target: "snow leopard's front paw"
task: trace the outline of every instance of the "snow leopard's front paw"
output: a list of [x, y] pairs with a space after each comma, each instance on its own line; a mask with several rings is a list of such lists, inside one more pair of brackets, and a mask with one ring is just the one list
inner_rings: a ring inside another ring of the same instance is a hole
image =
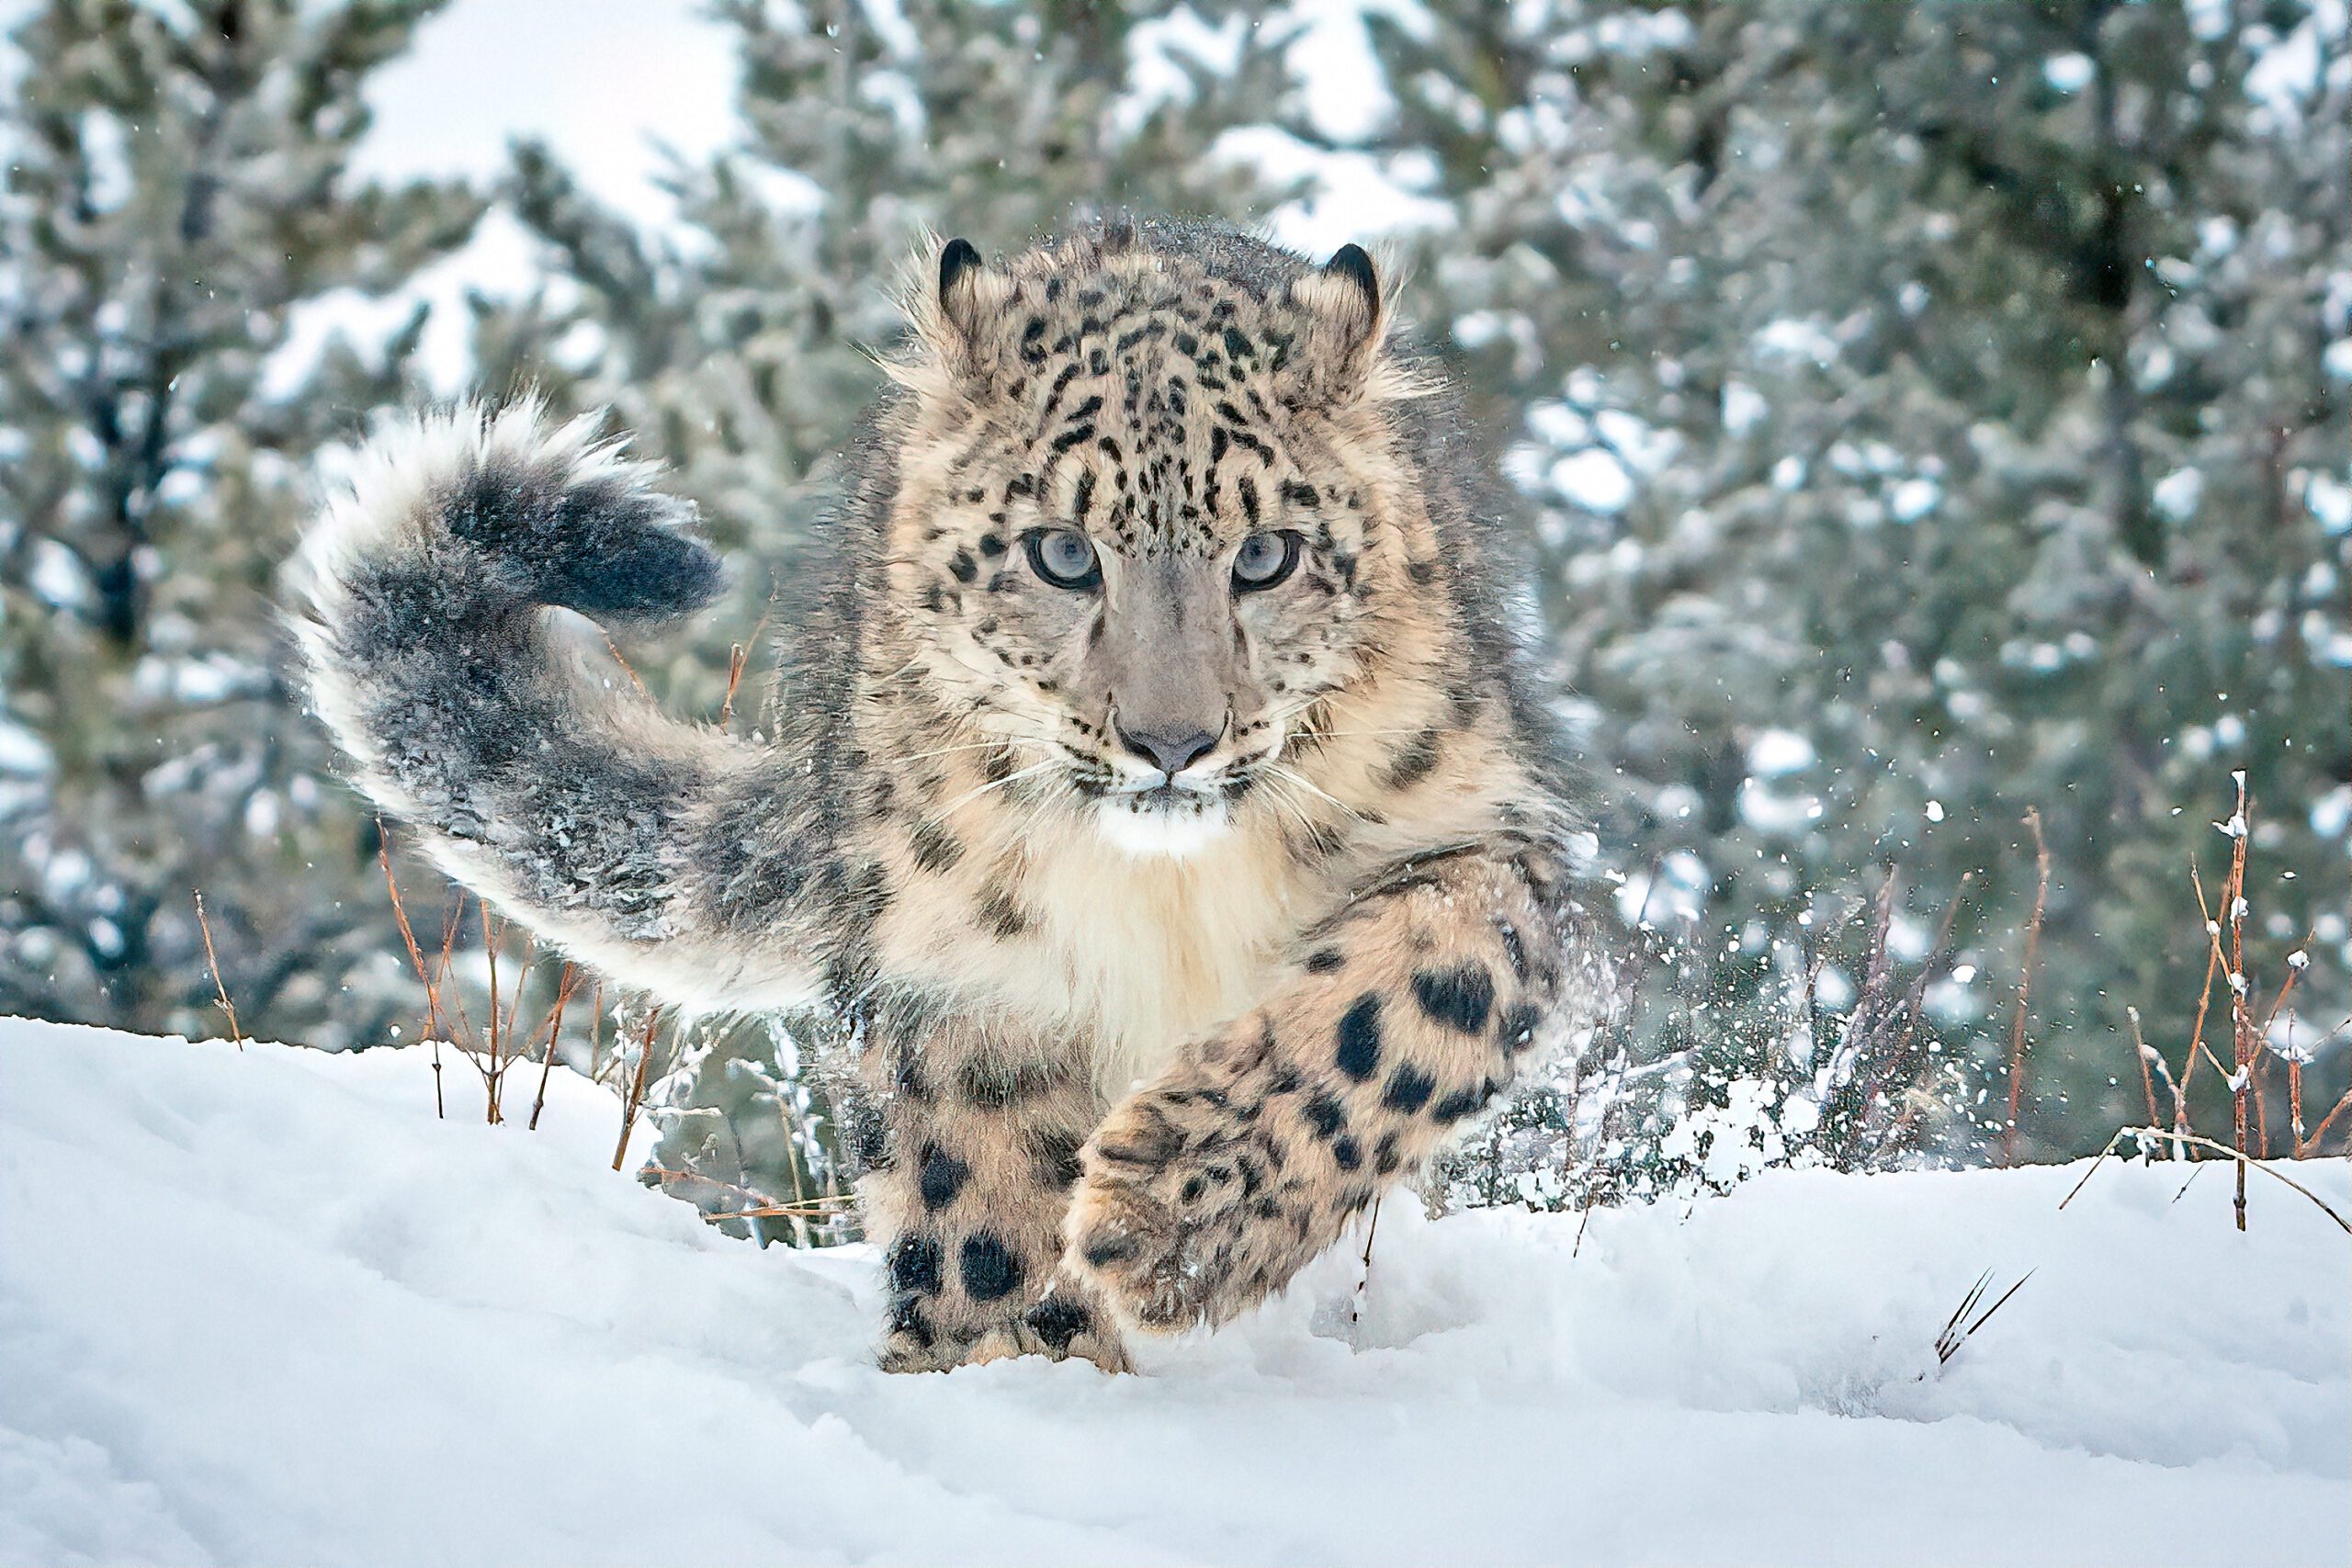
[[1079, 1281], [1063, 1280], [1041, 1301], [1023, 1313], [976, 1329], [967, 1337], [942, 1337], [935, 1329], [910, 1322], [904, 1309], [896, 1309], [876, 1360], [886, 1372], [941, 1371], [1022, 1356], [1087, 1360], [1104, 1372], [1125, 1372], [1134, 1370], [1114, 1325], [1092, 1304], [1092, 1290]]
[[1065, 1272], [1091, 1286], [1121, 1318], [1145, 1329], [1166, 1332], [1229, 1320], [1285, 1281], [1302, 1258], [1294, 1257], [1300, 1235], [1272, 1188], [1283, 1161], [1278, 1150], [1269, 1148], [1223, 1090], [1206, 1085], [1161, 1087], [1139, 1093], [1114, 1110], [1082, 1152], [1084, 1174], [1076, 1189], [1066, 1227]]

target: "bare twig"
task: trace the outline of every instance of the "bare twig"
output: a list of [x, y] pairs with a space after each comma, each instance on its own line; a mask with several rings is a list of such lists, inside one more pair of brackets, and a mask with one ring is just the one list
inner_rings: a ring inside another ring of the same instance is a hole
[[602, 1059], [602, 1029], [605, 1018], [602, 980], [596, 986], [592, 998], [591, 1032], [589, 1061], [589, 1076], [592, 1082], [600, 1083], [604, 1081], [606, 1065]]
[[2038, 944], [2044, 913], [2051, 863], [2038, 809], [2030, 807], [2023, 818], [2035, 842], [2038, 878], [2036, 897], [2028, 927], [2009, 1055], [2007, 1111], [2003, 1145], [2003, 1165], [2014, 1165], [2025, 1064], [2027, 1022], [2031, 982], [2038, 958]]
[[2323, 1139], [2338, 1117], [2352, 1110], [2352, 1089], [2347, 1089], [2346, 1093], [2326, 1114], [2313, 1131], [2305, 1150], [2299, 1150], [2298, 1157], [2318, 1154]]
[[431, 984], [443, 1001], [443, 1019], [448, 1026], [448, 1039], [469, 1055], [480, 1035], [466, 1004], [463, 985], [451, 986], [451, 976], [458, 962], [464, 928], [463, 916], [469, 890], [458, 886], [445, 924], [444, 935]]
[[389, 838], [379, 816], [377, 820], [379, 838], [379, 856], [397, 924], [414, 969], [426, 993], [428, 1010], [427, 1032], [434, 1077], [436, 1120], [446, 1116], [439, 1043], [443, 1032], [437, 985], [427, 971], [389, 860]]
[[603, 632], [604, 644], [608, 653], [628, 677], [640, 694], [651, 701], [651, 694], [628, 660], [624, 656], [609, 633]]
[[729, 677], [717, 725], [723, 729], [729, 725], [751, 651], [761, 644], [769, 617], [763, 615], [745, 642], [731, 645]]
[[2192, 855], [2190, 865], [2192, 887], [2197, 898], [2202, 924], [2208, 935], [2208, 963], [2192, 1032], [2189, 1053], [2179, 1085], [2180, 1096], [2176, 1104], [2176, 1121], [2181, 1132], [2188, 1131], [2186, 1095], [2194, 1079], [2199, 1049], [2202, 1045], [2209, 1013], [2213, 978], [2221, 964], [2220, 929], [2207, 902], [2199, 868]]
[[1362, 1255], [1362, 1270], [1354, 1290], [1351, 1305], [1351, 1323], [1361, 1323], [1363, 1306], [1367, 1297], [1377, 1222], [1381, 1209], [1381, 1199], [1375, 1195], [1370, 1213], [1364, 1246]]
[[2245, 866], [2250, 826], [2247, 815], [2245, 773], [2241, 770], [2233, 774], [2235, 785], [2235, 812], [2227, 828], [2232, 839], [2232, 869], [2225, 893], [2225, 917], [2230, 938], [2227, 981], [2231, 994], [2233, 1071], [2229, 1075], [2233, 1099], [2233, 1136], [2238, 1158], [2233, 1205], [2237, 1229], [2246, 1229], [2247, 1084], [2253, 1070], [2248, 1055], [2251, 1028], [2245, 1006], [2247, 985], [2244, 965]]
[[218, 1004], [226, 1016], [232, 1041], [241, 1053], [243, 1048], [243, 1039], [235, 1010], [221, 978], [213, 940], [201, 893], [198, 889], [194, 895], [196, 909], [209, 969], [215, 984]]
[[[537, 941], [526, 937], [514, 982], [508, 999], [502, 1037], [503, 1043], [503, 1060], [509, 1066], [527, 1055], [528, 1042], [518, 1029], [522, 1015], [522, 1003], [535, 971], [538, 952]], [[503, 943], [513, 928], [513, 921], [501, 920], [498, 940]], [[537, 1038], [535, 1030], [529, 1039]]]
[[621, 1126], [611, 1168], [617, 1172], [623, 1168], [627, 1149], [639, 1109], [642, 1105], [652, 1046], [662, 1012], [662, 1007], [655, 1004], [649, 1012], [640, 1041], [639, 1057], [632, 1080], [623, 1100]]
[[[2294, 1014], [2288, 1014], [2288, 1049], [2284, 1054], [2287, 1064], [2290, 1120], [2290, 1154], [2301, 1158], [2303, 1129], [2301, 1058], [2292, 1051]], [[2287, 974], [2260, 1024], [2260, 1040], [2267, 1043], [2280, 1013], [2301, 976], [2301, 969], [2291, 953], [2288, 961]], [[2266, 1157], [2270, 1153], [2265, 1121], [2263, 1148]], [[2306, 934], [2306, 944], [2312, 939]]]
[[740, 682], [746, 665], [748, 651], [746, 644], [735, 643], [730, 646], [729, 676], [718, 721], [718, 728], [724, 728], [729, 723]]
[[580, 975], [574, 964], [567, 962], [560, 972], [557, 992], [545, 1032], [546, 1037], [541, 1073], [526, 1128], [536, 1132], [546, 1098], [550, 1070], [557, 1055], [557, 1044], [564, 1011], [570, 997], [579, 982]]
[[2152, 1125], [2159, 1120], [2153, 1077], [2150, 1066], [2151, 1048], [2145, 1043], [2141, 1026], [2141, 1019], [2137, 1007], [2127, 1007], [2126, 1010], [2135, 1051], [2135, 1058], [2142, 1079], [2148, 1121]]
[[487, 902], [478, 902], [478, 913], [487, 965], [489, 992], [487, 1068], [478, 1067], [484, 1078], [487, 1122], [494, 1124], [501, 1121], [499, 1103], [502, 1075], [500, 992], [497, 963], [499, 932], [494, 931]]
[[[2277, 1052], [2287, 1063], [2290, 1156], [2301, 1158], [2305, 1131], [2302, 1099], [2301, 1060], [2294, 1043], [2296, 1013], [2287, 1012], [2284, 1048]], [[2297, 972], [2290, 967], [2289, 978], [2282, 987], [2260, 1029], [2265, 1044], [2270, 1041], [2281, 1009], [2295, 982]], [[2269, 1153], [2266, 1141], [2265, 1153]]]

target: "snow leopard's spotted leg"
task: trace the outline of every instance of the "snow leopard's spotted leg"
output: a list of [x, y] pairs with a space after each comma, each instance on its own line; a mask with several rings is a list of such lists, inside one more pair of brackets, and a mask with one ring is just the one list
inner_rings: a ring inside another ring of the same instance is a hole
[[1187, 1053], [1159, 1081], [1114, 1108], [1081, 1154], [1085, 1170], [1068, 1218], [1066, 1275], [1071, 1288], [1098, 1290], [1126, 1321], [1158, 1331], [1226, 1321], [1283, 1287], [1301, 1266], [1329, 1247], [1380, 1190], [1419, 1165], [1500, 1092], [1559, 1028], [1576, 986], [1563, 979], [1572, 917], [1560, 864], [1543, 845], [1509, 841], [1420, 860], [1374, 883], [1300, 946], [1272, 998]]
[[871, 1234], [888, 1238], [885, 1254], [890, 1301], [880, 1362], [889, 1371], [937, 1370], [1027, 1353], [1082, 1357], [1111, 1371], [1128, 1366], [1115, 1326], [1087, 1291], [1066, 1292], [1047, 1313], [1033, 1310], [1056, 1276], [1070, 1190], [1080, 1171], [1079, 1153], [1102, 1110], [1082, 1053], [1002, 1030], [901, 1008], [899, 1017], [879, 1019], [863, 1065], [869, 1085], [888, 1097], [883, 1156], [862, 1186]]

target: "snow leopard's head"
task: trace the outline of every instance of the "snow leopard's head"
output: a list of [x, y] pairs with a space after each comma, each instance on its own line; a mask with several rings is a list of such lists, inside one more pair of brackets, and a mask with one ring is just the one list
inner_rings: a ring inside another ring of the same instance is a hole
[[1388, 308], [1371, 257], [1351, 244], [1320, 266], [1227, 229], [1116, 220], [992, 266], [962, 240], [930, 254], [911, 303], [916, 348], [892, 373], [907, 390], [887, 570], [890, 595], [932, 695], [1003, 749], [989, 782], [1063, 808], [1136, 852], [1184, 853], [1213, 840], [1250, 810], [1317, 820], [1297, 807], [1334, 787], [1319, 775], [1351, 757], [1360, 795], [1384, 776], [1409, 785], [1435, 761], [1419, 696], [1440, 661], [1457, 656], [1442, 549], [1390, 412], [1422, 388], [1385, 344]]

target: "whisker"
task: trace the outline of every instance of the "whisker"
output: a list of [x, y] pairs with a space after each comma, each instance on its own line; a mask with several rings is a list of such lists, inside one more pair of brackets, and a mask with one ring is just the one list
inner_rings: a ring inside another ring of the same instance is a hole
[[[1265, 798], [1279, 807], [1288, 812], [1311, 837], [1315, 835], [1317, 825], [1295, 801], [1290, 798], [1278, 788], [1270, 787], [1265, 793]], [[1286, 785], [1288, 781], [1269, 775], [1266, 781], [1270, 786]]]
[[1000, 779], [986, 783], [967, 792], [938, 809], [936, 815], [944, 818], [979, 795], [1035, 775], [1057, 765], [1056, 759], [1049, 759], [1015, 771]]
[[1007, 746], [1012, 742], [992, 739], [945, 746], [921, 752], [895, 754], [886, 760], [898, 762], [911, 762], [965, 751]]
[[1261, 722], [1273, 725], [1286, 726], [1293, 720], [1315, 708], [1322, 701], [1319, 696], [1297, 704], [1288, 708], [1265, 716]]
[[1297, 786], [1328, 802], [1359, 821], [1363, 819], [1361, 812], [1316, 784], [1294, 769], [1281, 763], [1268, 763], [1267, 767], [1270, 773], [1283, 776]]

